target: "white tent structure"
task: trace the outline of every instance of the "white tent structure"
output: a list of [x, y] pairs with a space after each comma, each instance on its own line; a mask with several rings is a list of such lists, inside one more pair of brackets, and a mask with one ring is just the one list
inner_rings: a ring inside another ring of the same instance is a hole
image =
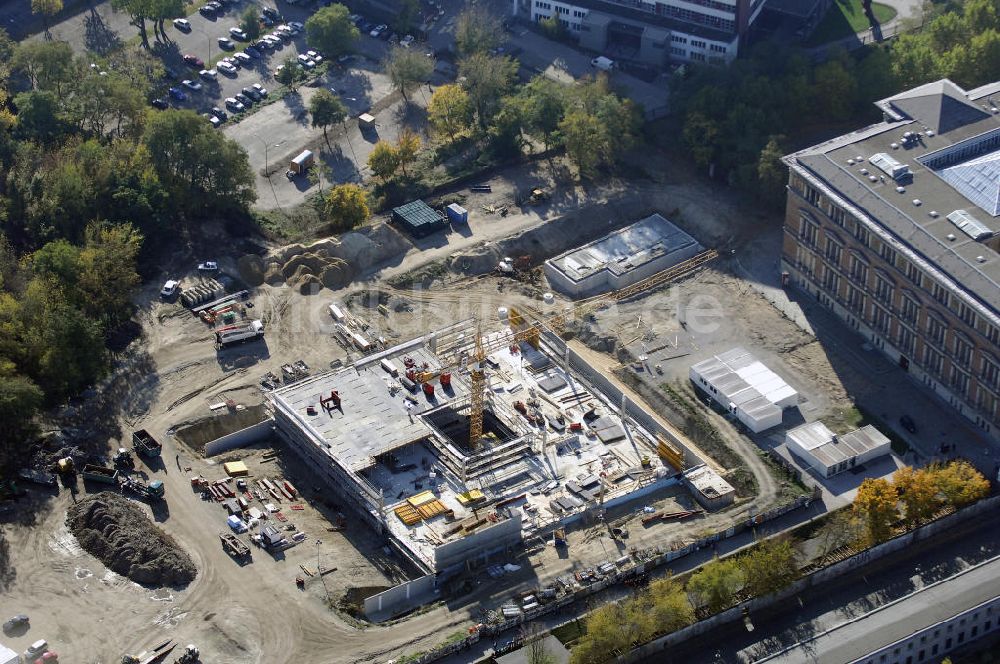
[[693, 365], [689, 371], [690, 379], [731, 413], [755, 434], [781, 424], [783, 410], [798, 404], [798, 393], [779, 376], [742, 347], [738, 347]]

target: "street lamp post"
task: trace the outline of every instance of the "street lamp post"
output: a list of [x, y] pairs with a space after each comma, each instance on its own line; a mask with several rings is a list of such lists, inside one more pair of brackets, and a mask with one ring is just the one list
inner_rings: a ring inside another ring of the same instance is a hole
[[258, 135], [255, 133], [251, 134], [256, 138], [263, 144], [265, 152], [265, 169], [264, 167], [265, 177], [269, 178], [268, 167], [268, 143]]

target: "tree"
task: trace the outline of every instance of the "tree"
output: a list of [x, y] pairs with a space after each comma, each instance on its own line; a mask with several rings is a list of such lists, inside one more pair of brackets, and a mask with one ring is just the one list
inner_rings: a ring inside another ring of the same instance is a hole
[[54, 142], [63, 135], [67, 128], [61, 114], [59, 99], [55, 93], [50, 91], [30, 91], [17, 94], [14, 101], [18, 109], [17, 122], [16, 128], [19, 135], [24, 138], [45, 144], [49, 144]]
[[555, 656], [549, 651], [545, 641], [546, 632], [534, 622], [525, 624], [521, 631], [521, 639], [525, 643], [527, 664], [557, 664]]
[[558, 126], [563, 137], [567, 155], [580, 171], [581, 175], [588, 176], [593, 175], [601, 160], [601, 144], [605, 136], [605, 132], [597, 117], [580, 110], [576, 110], [566, 114]]
[[958, 507], [969, 504], [987, 496], [990, 490], [989, 481], [967, 461], [961, 460], [956, 460], [936, 469], [935, 474], [939, 490], [948, 504]]
[[143, 139], [161, 181], [174, 196], [176, 201], [185, 203], [192, 209], [207, 209], [245, 208], [255, 200], [254, 179], [245, 149], [216, 131], [195, 112], [187, 110], [167, 110], [153, 115], [148, 122]]
[[389, 143], [380, 140], [376, 144], [373, 149], [368, 158], [368, 165], [373, 174], [386, 182], [395, 175], [400, 166], [400, 161], [397, 149]]
[[349, 230], [358, 226], [364, 222], [370, 214], [367, 202], [367, 194], [360, 186], [350, 183], [333, 186], [327, 194], [324, 201], [324, 212], [327, 218], [331, 220], [334, 228], [339, 231]]
[[394, 87], [401, 92], [404, 99], [408, 101], [407, 93], [415, 89], [428, 80], [433, 70], [433, 61], [417, 50], [403, 47], [397, 45], [390, 50], [384, 61], [384, 68]]
[[341, 4], [334, 4], [317, 10], [306, 22], [305, 27], [309, 43], [324, 53], [329, 59], [350, 51], [359, 37], [359, 32], [349, 18], [350, 13], [347, 7]]
[[420, 15], [421, 8], [419, 0], [402, 0], [396, 14], [390, 22], [393, 30], [398, 33], [405, 34], [409, 33], [416, 23]]
[[295, 59], [291, 57], [287, 57], [283, 62], [280, 69], [275, 73], [275, 79], [281, 84], [293, 91], [297, 88], [298, 83], [305, 79], [305, 72]]
[[468, 93], [460, 85], [449, 84], [438, 87], [432, 95], [427, 108], [429, 122], [435, 131], [447, 134], [450, 139], [454, 140], [459, 133], [465, 131], [471, 126], [473, 119], [473, 110]]
[[111, 225], [107, 223], [94, 222], [87, 226], [85, 244], [79, 255], [79, 273], [76, 287], [82, 295], [80, 307], [91, 318], [104, 321], [108, 327], [126, 320], [130, 313], [130, 298], [141, 281], [136, 269], [137, 261], [142, 242], [142, 235], [130, 224]]
[[43, 18], [43, 23], [46, 33], [48, 30], [48, 19], [59, 13], [63, 8], [63, 0], [31, 0], [31, 9], [32, 13], [41, 15]]
[[782, 146], [783, 136], [771, 136], [761, 152], [757, 162], [756, 170], [758, 185], [757, 191], [759, 199], [776, 208], [783, 206], [785, 199], [785, 188], [788, 177], [787, 169], [781, 160], [785, 152]]
[[935, 470], [927, 469], [915, 470], [911, 467], [905, 466], [896, 471], [893, 478], [893, 484], [905, 509], [905, 518], [910, 525], [915, 526], [929, 519], [937, 510], [940, 506], [938, 484]]
[[830, 515], [829, 520], [824, 524], [819, 537], [819, 555], [822, 560], [831, 554], [848, 545], [856, 543], [861, 539], [863, 530], [859, 518], [848, 510], [838, 510]]
[[648, 609], [655, 627], [655, 633], [667, 633], [675, 631], [693, 623], [695, 619], [695, 612], [681, 583], [669, 576], [659, 579], [650, 584], [647, 595], [651, 600], [651, 605]]
[[609, 661], [631, 649], [634, 643], [646, 641], [655, 633], [655, 626], [651, 615], [640, 602], [624, 600], [606, 604], [589, 613], [586, 622], [586, 633], [572, 650], [570, 662], [574, 664], [597, 664]]
[[518, 66], [511, 58], [490, 56], [484, 53], [478, 52], [459, 62], [459, 75], [465, 79], [464, 86], [469, 95], [481, 128], [485, 129], [499, 109], [501, 99], [511, 88]]
[[338, 97], [325, 88], [320, 88], [314, 94], [310, 100], [308, 109], [312, 117], [312, 127], [322, 127], [326, 142], [329, 148], [329, 141], [326, 129], [331, 125], [342, 123], [347, 117], [347, 109]]
[[30, 379], [17, 373], [14, 364], [6, 359], [0, 357], [0, 466], [6, 466], [18, 451], [20, 446], [36, 432], [34, 418], [42, 405], [44, 396], [40, 388]]
[[155, 18], [156, 14], [156, 0], [111, 0], [112, 8], [116, 11], [123, 11], [129, 15], [131, 24], [139, 30], [142, 46], [148, 50], [149, 44], [148, 35], [145, 22], [147, 18]]
[[47, 90], [61, 96], [65, 90], [78, 75], [74, 66], [72, 49], [68, 43], [57, 41], [26, 41], [19, 44], [15, 50], [12, 65], [13, 70], [23, 73], [34, 90]]
[[891, 534], [892, 525], [899, 517], [897, 505], [898, 496], [895, 489], [887, 480], [880, 478], [868, 478], [863, 481], [853, 502], [853, 510], [865, 526], [868, 544], [876, 544], [888, 539]]
[[709, 117], [699, 112], [687, 114], [682, 130], [682, 138], [691, 153], [696, 164], [707, 169], [715, 160], [720, 129], [715, 121]]
[[744, 586], [744, 579], [743, 574], [737, 561], [732, 559], [716, 559], [705, 565], [688, 580], [687, 587], [688, 593], [693, 597], [697, 605], [706, 607], [711, 613], [717, 613], [729, 607], [735, 602], [736, 594]]
[[464, 58], [477, 53], [487, 53], [499, 45], [503, 37], [501, 22], [493, 13], [480, 6], [470, 6], [462, 11], [455, 20], [455, 41], [457, 53]]
[[257, 6], [254, 5], [247, 8], [241, 16], [240, 28], [245, 32], [250, 43], [256, 42], [261, 37], [261, 26]]
[[787, 586], [799, 576], [794, 549], [788, 540], [777, 541], [773, 539], [768, 539], [761, 542], [749, 552], [739, 557], [738, 562], [745, 580], [745, 590], [754, 596], [762, 596], [776, 592]]
[[406, 169], [407, 165], [413, 162], [421, 146], [421, 141], [419, 137], [409, 129], [404, 129], [399, 136], [396, 147], [396, 153], [400, 168], [403, 170], [404, 176], [408, 176]]
[[550, 39], [558, 41], [566, 37], [567, 32], [566, 28], [556, 15], [547, 18], [539, 20], [538, 24], [544, 34]]
[[546, 151], [551, 146], [565, 112], [567, 103], [566, 92], [562, 85], [542, 76], [537, 76], [520, 90], [515, 99], [518, 107], [524, 130], [531, 136], [541, 140]]

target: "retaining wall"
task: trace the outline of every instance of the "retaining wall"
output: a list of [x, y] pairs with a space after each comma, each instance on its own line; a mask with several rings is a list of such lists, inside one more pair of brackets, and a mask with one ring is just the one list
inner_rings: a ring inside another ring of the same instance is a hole
[[274, 432], [274, 421], [271, 417], [258, 423], [206, 443], [203, 454], [207, 457], [216, 455], [226, 451], [250, 445], [268, 438]]
[[435, 575], [429, 574], [399, 585], [365, 599], [364, 604], [364, 613], [369, 616], [375, 613], [392, 610], [394, 606], [403, 606], [410, 602], [411, 597], [416, 597], [427, 594], [433, 591], [435, 587]]

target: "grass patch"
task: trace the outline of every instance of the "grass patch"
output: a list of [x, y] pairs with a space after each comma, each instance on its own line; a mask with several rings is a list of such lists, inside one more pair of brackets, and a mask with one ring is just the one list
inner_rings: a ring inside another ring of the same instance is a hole
[[[823, 19], [808, 40], [803, 45], [807, 47], [813, 47], [843, 38], [868, 29], [870, 25], [868, 17], [864, 12], [860, 0], [835, 0]], [[883, 24], [895, 18], [897, 13], [895, 9], [887, 5], [875, 2], [872, 6], [872, 11], [877, 22]]]
[[569, 646], [586, 634], [585, 623], [579, 620], [574, 620], [566, 624], [551, 630], [551, 634], [566, 646]]

